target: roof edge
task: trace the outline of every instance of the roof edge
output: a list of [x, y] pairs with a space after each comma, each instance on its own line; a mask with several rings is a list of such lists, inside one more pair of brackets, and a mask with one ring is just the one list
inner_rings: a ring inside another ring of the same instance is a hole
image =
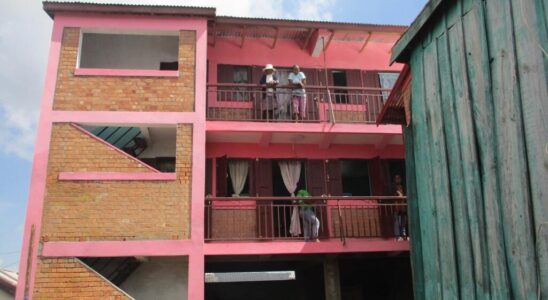
[[271, 18], [249, 17], [227, 16], [218, 16], [214, 19], [216, 23], [236, 24], [245, 25], [254, 25], [277, 26], [281, 27], [285, 26], [290, 27], [317, 28], [330, 28], [344, 30], [365, 30], [369, 31], [392, 32], [403, 33], [409, 27], [405, 25], [379, 24], [359, 23], [327, 21], [306, 20], [290, 19], [279, 19]]
[[42, 2], [44, 11], [53, 19], [56, 13], [65, 12], [107, 13], [132, 14], [157, 15], [177, 15], [194, 16], [210, 18], [215, 17], [216, 9], [211, 7], [176, 6], [148, 5], [116, 4], [104, 4], [81, 2], [66, 2], [44, 1]]
[[418, 34], [421, 32], [425, 25], [434, 13], [436, 12], [440, 5], [444, 0], [429, 0], [415, 19], [402, 36], [398, 40], [392, 48], [392, 54], [390, 59], [390, 63], [398, 62], [403, 63], [408, 61], [407, 53], [409, 44], [414, 41]]

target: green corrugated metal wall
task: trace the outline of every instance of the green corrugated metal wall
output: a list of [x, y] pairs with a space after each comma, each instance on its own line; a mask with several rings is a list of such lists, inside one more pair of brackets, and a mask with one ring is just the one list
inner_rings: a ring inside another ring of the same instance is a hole
[[546, 0], [463, 0], [459, 1], [444, 1], [412, 43], [409, 57], [412, 74], [412, 125], [404, 130], [407, 151], [406, 156], [412, 243], [412, 260], [416, 299], [537, 299], [540, 293], [548, 300], [548, 208], [548, 60], [547, 25], [548, 5]]

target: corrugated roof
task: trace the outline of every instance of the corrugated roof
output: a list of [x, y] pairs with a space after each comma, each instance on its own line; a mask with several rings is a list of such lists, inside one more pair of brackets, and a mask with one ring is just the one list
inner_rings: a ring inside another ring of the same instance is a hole
[[60, 1], [43, 1], [43, 9], [47, 12], [49, 16], [53, 18], [56, 12], [76, 12], [103, 13], [134, 14], [159, 15], [178, 15], [191, 16], [214, 17], [216, 9], [212, 7], [186, 6], [180, 5], [150, 5], [136, 4], [114, 3], [105, 3], [107, 4], [93, 2], [77, 1], [64, 2]]
[[12, 295], [14, 295], [17, 284], [18, 279], [18, 275], [16, 272], [7, 270], [5, 269], [0, 269], [0, 288], [4, 290], [8, 293]]
[[437, 10], [440, 6], [440, 4], [445, 0], [429, 0], [425, 5], [419, 14], [408, 28], [395, 44], [392, 49], [391, 63], [396, 62], [408, 62], [408, 47], [414, 40], [417, 35], [421, 32], [428, 21]]
[[277, 18], [226, 16], [221, 15], [217, 16], [215, 7], [199, 6], [171, 5], [154, 4], [154, 5], [135, 4], [115, 3], [101, 3], [90, 1], [43, 1], [44, 10], [52, 17], [58, 12], [77, 12], [106, 13], [168, 15], [202, 16], [212, 18], [219, 23], [231, 23], [256, 25], [281, 26], [301, 27], [310, 28], [329, 28], [355, 30], [383, 31], [388, 32], [404, 32], [408, 27], [404, 25], [375, 24], [348, 22], [340, 22], [317, 20], [305, 20]]

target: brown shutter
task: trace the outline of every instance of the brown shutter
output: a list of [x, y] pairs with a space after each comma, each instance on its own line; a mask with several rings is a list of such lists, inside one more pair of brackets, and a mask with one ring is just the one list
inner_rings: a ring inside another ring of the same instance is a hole
[[371, 159], [369, 163], [369, 173], [371, 185], [371, 194], [374, 196], [383, 196], [384, 194], [384, 188], [383, 179], [384, 175], [382, 173], [381, 161], [379, 157], [374, 157], [376, 158]]
[[[369, 90], [365, 90], [368, 95], [369, 104], [367, 108], [368, 110], [368, 114], [369, 121], [375, 121], [378, 115], [382, 109], [383, 104], [382, 99], [382, 93], [379, 91]], [[364, 71], [364, 83], [366, 88], [381, 88], [380, 83], [379, 76], [377, 71]]]
[[[254, 169], [253, 171], [255, 179], [255, 195], [262, 197], [272, 196], [273, 192], [272, 187], [272, 167], [271, 160], [265, 159], [258, 159], [253, 162]], [[273, 218], [272, 201], [257, 200], [256, 210], [257, 208], [257, 230], [259, 238], [273, 238]]]
[[362, 83], [361, 72], [360, 70], [346, 70], [347, 86], [350, 87], [362, 87]]
[[328, 194], [331, 196], [342, 196], [343, 191], [342, 190], [341, 167], [340, 160], [329, 160], [327, 164], [328, 184]]
[[209, 195], [212, 194], [212, 159], [206, 159], [205, 172], [205, 195]]
[[216, 196], [219, 197], [223, 197], [227, 196], [227, 158], [228, 157], [224, 156], [216, 159]]
[[322, 160], [308, 160], [307, 163], [306, 169], [307, 189], [312, 196], [320, 196], [326, 194], [326, 181], [324, 161]]
[[256, 196], [263, 197], [267, 197], [272, 196], [273, 192], [272, 185], [272, 169], [271, 160], [265, 159], [259, 159], [254, 161], [255, 190]]
[[231, 65], [225, 65], [219, 64], [217, 67], [217, 82], [220, 83], [233, 83], [234, 71], [234, 67]]
[[251, 83], [258, 84], [263, 74], [262, 67], [260, 66], [250, 66], [251, 80], [250, 84]]
[[300, 70], [305, 74], [306, 78], [306, 84], [311, 86], [315, 86], [320, 85], [319, 79], [318, 76], [318, 71], [317, 69], [303, 68]]

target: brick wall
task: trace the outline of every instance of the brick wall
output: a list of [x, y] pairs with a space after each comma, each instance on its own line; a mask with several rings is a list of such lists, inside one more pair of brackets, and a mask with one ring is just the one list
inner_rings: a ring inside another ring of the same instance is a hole
[[64, 171], [106, 171], [131, 172], [148, 170], [122, 154], [109, 148], [102, 143], [90, 137], [68, 124], [54, 124], [53, 128], [47, 176], [42, 234], [42, 239], [48, 241], [124, 240], [175, 239], [188, 239], [192, 156], [192, 125], [178, 125], [176, 137], [177, 141], [176, 165], [177, 181], [58, 181], [58, 173]]
[[257, 230], [257, 213], [256, 209], [211, 209], [210, 212], [211, 223], [209, 235], [211, 239], [254, 239], [258, 237]]
[[43, 259], [38, 259], [33, 295], [33, 299], [117, 299], [131, 299], [117, 289], [117, 288], [81, 263], [79, 260], [73, 258]]
[[195, 55], [196, 36], [194, 31], [181, 31], [179, 37], [179, 77], [126, 77], [104, 76], [74, 76], [78, 52], [80, 28], [64, 28], [57, 81], [53, 110], [110, 111], [194, 111]]

